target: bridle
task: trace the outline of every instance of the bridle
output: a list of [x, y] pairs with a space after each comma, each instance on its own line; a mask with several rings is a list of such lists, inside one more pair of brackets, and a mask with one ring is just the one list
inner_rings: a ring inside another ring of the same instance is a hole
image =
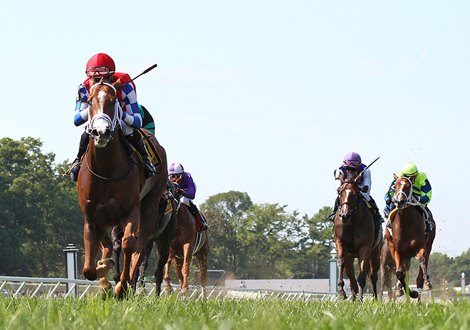
[[[401, 189], [398, 191], [395, 189], [394, 202], [395, 206], [399, 209], [403, 209], [409, 206], [415, 206], [420, 204], [416, 203], [413, 199], [413, 184], [412, 180], [408, 177], [407, 176], [403, 176], [399, 178], [398, 177], [395, 183], [395, 188], [396, 188], [400, 180], [401, 181], [407, 181], [406, 186], [410, 188], [408, 193], [403, 190], [405, 189]], [[403, 185], [400, 186], [403, 187]]]
[[[86, 131], [93, 139], [98, 147], [102, 147], [106, 145], [112, 137], [112, 133], [116, 132], [116, 129], [121, 127], [120, 123], [120, 119], [122, 115], [122, 110], [119, 104], [116, 99], [114, 103], [114, 114], [112, 119], [108, 114], [104, 113], [102, 108], [99, 108], [100, 112], [91, 118], [87, 127]], [[96, 86], [101, 85], [105, 85], [111, 88], [116, 95], [117, 92], [114, 86], [108, 83], [101, 82], [91, 86], [90, 93]], [[100, 98], [99, 91], [96, 97]], [[88, 104], [91, 106], [91, 103]]]
[[[113, 134], [117, 129], [121, 127], [120, 119], [122, 115], [122, 110], [116, 97], [114, 101], [114, 111], [113, 118], [104, 112], [101, 104], [99, 104], [99, 112], [90, 120], [86, 130], [89, 136], [93, 138], [96, 146], [102, 148], [106, 146], [109, 141], [113, 138]], [[98, 178], [109, 181], [117, 181], [125, 178], [131, 173], [132, 165], [130, 158], [128, 160], [128, 170], [122, 175], [115, 178], [107, 177], [99, 174], [92, 170], [88, 162], [87, 156], [85, 157], [85, 161], [88, 171]], [[111, 84], [102, 81], [91, 86], [90, 94], [94, 88], [99, 85], [105, 85], [111, 88], [114, 92], [115, 96], [117, 92], [115, 87]], [[101, 98], [100, 90], [95, 98]], [[91, 101], [88, 106], [92, 106]]]
[[[344, 181], [341, 186], [340, 189], [339, 195], [340, 199], [340, 204], [338, 209], [339, 211], [339, 215], [343, 220], [348, 218], [349, 217], [350, 217], [356, 212], [359, 202], [360, 193], [359, 188], [356, 182], [352, 181]], [[341, 201], [341, 197], [343, 193], [347, 194], [351, 194], [355, 193], [351, 189], [347, 189], [345, 185], [349, 185], [357, 187], [354, 198], [353, 197], [351, 201], [346, 195], [345, 197], [346, 201]], [[348, 212], [344, 215], [342, 210], [344, 205], [350, 206], [349, 207]]]

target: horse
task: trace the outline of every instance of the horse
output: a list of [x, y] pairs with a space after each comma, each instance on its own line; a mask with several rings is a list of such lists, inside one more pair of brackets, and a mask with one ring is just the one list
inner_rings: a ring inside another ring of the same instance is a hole
[[[413, 184], [412, 180], [406, 176], [398, 177], [394, 175], [395, 180], [394, 189], [395, 193], [394, 200], [395, 209], [390, 213], [389, 217], [391, 221], [391, 230], [387, 230], [385, 234], [389, 247], [391, 255], [395, 263], [397, 279], [401, 284], [407, 295], [413, 298], [419, 298], [421, 290], [432, 290], [432, 285], [429, 279], [428, 270], [428, 264], [433, 242], [436, 234], [436, 229], [432, 214], [429, 209], [423, 210], [419, 203], [416, 203], [412, 194]], [[405, 280], [406, 275], [409, 270], [411, 257], [418, 257], [419, 267], [419, 271], [416, 280], [417, 291], [410, 289]], [[428, 213], [430, 222], [434, 224], [432, 230], [428, 233], [425, 232], [425, 221], [424, 212]]]
[[[377, 288], [378, 272], [380, 265], [380, 250], [382, 238], [380, 231], [375, 238], [374, 227], [374, 222], [372, 214], [363, 198], [358, 184], [361, 179], [360, 174], [354, 178], [341, 178], [341, 185], [339, 189], [339, 206], [334, 219], [334, 236], [338, 258], [338, 268], [339, 272], [338, 281], [338, 299], [347, 299], [344, 287], [343, 273], [344, 271], [350, 280], [352, 300], [356, 299], [357, 294], [362, 302], [367, 277], [369, 276], [372, 284], [374, 298], [377, 299]], [[354, 258], [358, 258], [359, 264], [359, 273], [357, 279], [355, 275], [354, 262]]]
[[[154, 275], [156, 287], [155, 294], [160, 297], [161, 291], [161, 285], [163, 281], [164, 267], [169, 256], [170, 244], [174, 240], [176, 233], [176, 227], [177, 223], [176, 216], [177, 202], [174, 196], [174, 188], [172, 182], [168, 179], [168, 186], [163, 197], [160, 201], [159, 210], [159, 217], [153, 232], [146, 245], [144, 258], [139, 270], [136, 280], [132, 285], [135, 290], [145, 287], [144, 275], [149, 263], [149, 259], [155, 243], [157, 250], [157, 266]], [[121, 240], [123, 233], [117, 227], [112, 231], [113, 243], [113, 250], [116, 262], [115, 267], [115, 273], [114, 280], [119, 282], [120, 270]]]
[[170, 266], [173, 259], [175, 263], [174, 267], [179, 280], [181, 292], [184, 295], [188, 290], [188, 282], [191, 260], [194, 255], [198, 262], [201, 287], [204, 295], [205, 287], [207, 282], [208, 256], [210, 250], [208, 230], [201, 231], [197, 232], [196, 220], [186, 204], [180, 203], [177, 212], [177, 231], [175, 240], [171, 244], [169, 256], [165, 265], [165, 272], [164, 277], [166, 284], [165, 288], [168, 293], [173, 291], [170, 280]]
[[[82, 166], [78, 176], [77, 187], [79, 203], [84, 220], [84, 241], [85, 257], [82, 271], [86, 279], [93, 280], [100, 278], [100, 288], [108, 294], [113, 289], [105, 277], [112, 264], [112, 241], [109, 235], [110, 229], [116, 226], [123, 229], [122, 247], [123, 253], [123, 270], [114, 289], [115, 296], [121, 297], [128, 292], [128, 283], [134, 281], [138, 267], [142, 261], [146, 244], [157, 219], [157, 207], [166, 185], [167, 169], [165, 149], [154, 138], [150, 140], [162, 158], [162, 165], [157, 167], [158, 174], [145, 179], [142, 160], [137, 152], [131, 150], [120, 126], [121, 109], [117, 100], [117, 92], [122, 85], [118, 82], [112, 84], [101, 82], [90, 87], [89, 104], [89, 120], [87, 130], [90, 136], [87, 150], [82, 159]], [[96, 268], [95, 262], [99, 249], [101, 247], [101, 257]]]

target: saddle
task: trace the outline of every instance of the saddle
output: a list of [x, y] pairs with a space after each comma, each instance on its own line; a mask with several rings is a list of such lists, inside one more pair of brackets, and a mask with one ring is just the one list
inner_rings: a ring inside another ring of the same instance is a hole
[[[427, 208], [427, 206], [423, 207], [420, 203], [420, 205], [415, 205], [413, 206], [418, 208], [418, 209], [424, 216], [425, 231], [428, 232], [432, 231], [435, 226], [435, 222], [432, 215], [431, 211]], [[398, 212], [398, 208], [394, 208], [390, 213], [389, 215], [389, 219], [391, 223], [393, 223], [396, 213]]]

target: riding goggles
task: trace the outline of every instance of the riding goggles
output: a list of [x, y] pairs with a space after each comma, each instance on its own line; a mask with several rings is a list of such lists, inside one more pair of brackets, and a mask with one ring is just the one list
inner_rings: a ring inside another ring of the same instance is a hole
[[107, 76], [111, 75], [115, 73], [115, 71], [111, 70], [107, 67], [103, 66], [98, 66], [100, 67], [91, 67], [86, 70], [86, 72], [87, 76], [91, 77], [98, 76]]

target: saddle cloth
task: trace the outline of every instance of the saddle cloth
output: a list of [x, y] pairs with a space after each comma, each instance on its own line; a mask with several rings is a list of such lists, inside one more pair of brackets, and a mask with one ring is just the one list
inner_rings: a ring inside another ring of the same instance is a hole
[[155, 136], [147, 130], [145, 129], [139, 129], [138, 131], [142, 138], [146, 148], [149, 158], [149, 159], [155, 167], [159, 165], [162, 161], [160, 156], [156, 148], [155, 143], [157, 140]]

